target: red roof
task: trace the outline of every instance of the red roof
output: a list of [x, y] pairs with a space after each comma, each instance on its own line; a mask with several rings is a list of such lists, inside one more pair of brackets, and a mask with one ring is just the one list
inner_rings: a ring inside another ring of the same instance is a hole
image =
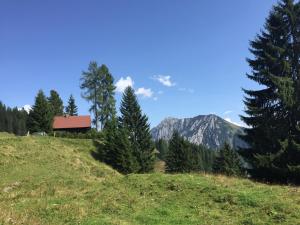
[[55, 118], [54, 116], [53, 129], [58, 129], [75, 128], [90, 128], [91, 126], [91, 120], [90, 116], [56, 116]]

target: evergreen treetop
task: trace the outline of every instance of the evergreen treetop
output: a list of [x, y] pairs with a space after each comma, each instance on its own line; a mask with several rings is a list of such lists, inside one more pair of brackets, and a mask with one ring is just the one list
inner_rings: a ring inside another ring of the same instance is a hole
[[75, 97], [74, 99], [73, 95], [70, 95], [68, 102], [68, 106], [66, 108], [66, 114], [67, 114], [71, 116], [77, 116], [78, 114], [78, 109], [75, 103]]
[[64, 109], [63, 102], [59, 95], [57, 91], [53, 90], [51, 90], [50, 93], [50, 97], [48, 99], [52, 115], [55, 116], [62, 116], [63, 114]]

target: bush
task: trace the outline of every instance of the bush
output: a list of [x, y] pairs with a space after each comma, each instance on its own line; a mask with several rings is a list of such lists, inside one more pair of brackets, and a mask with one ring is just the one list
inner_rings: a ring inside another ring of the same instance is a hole
[[91, 129], [91, 130], [85, 133], [81, 133], [61, 131], [52, 132], [48, 135], [52, 136], [64, 138], [81, 139], [91, 139], [102, 138], [103, 135], [102, 132], [98, 132], [97, 130], [93, 129]]

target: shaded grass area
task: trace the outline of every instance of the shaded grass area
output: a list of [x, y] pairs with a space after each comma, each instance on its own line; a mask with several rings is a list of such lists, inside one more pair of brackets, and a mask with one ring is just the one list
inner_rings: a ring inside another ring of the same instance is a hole
[[133, 175], [125, 176], [121, 175], [109, 167], [94, 160], [90, 153], [93, 149], [92, 141], [43, 137], [16, 137], [0, 134], [0, 224], [160, 224], [300, 224], [300, 188], [284, 186], [271, 186], [252, 182], [248, 180], [201, 174], [168, 175], [160, 173], [156, 173], [145, 175]]

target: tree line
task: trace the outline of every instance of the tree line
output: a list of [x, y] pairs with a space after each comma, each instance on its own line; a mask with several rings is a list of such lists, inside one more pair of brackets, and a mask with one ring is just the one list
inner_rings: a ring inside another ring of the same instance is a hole
[[0, 132], [4, 132], [13, 133], [17, 135], [25, 135], [27, 132], [27, 120], [28, 116], [27, 112], [23, 109], [19, 110], [17, 107], [13, 108], [12, 108], [5, 106], [1, 101], [0, 104]]
[[235, 150], [231, 148], [229, 144], [225, 143], [219, 150], [214, 150], [206, 148], [202, 145], [198, 145], [191, 143], [175, 131], [172, 136], [172, 137], [168, 142], [162, 139], [156, 142], [156, 147], [159, 152], [158, 156], [160, 160], [166, 161], [166, 172], [173, 173], [205, 172], [222, 174], [230, 176], [243, 176], [246, 174], [244, 172], [241, 158]]
[[63, 107], [63, 102], [61, 98], [58, 93], [54, 90], [49, 91], [51, 96], [47, 97], [42, 90], [40, 90], [35, 98], [35, 102], [31, 109], [29, 113], [23, 109], [13, 108], [7, 107], [2, 103], [0, 101], [0, 132], [4, 132], [13, 133], [21, 136], [26, 135], [29, 130], [30, 133], [39, 132], [44, 132], [48, 133], [52, 131], [52, 125], [54, 116], [61, 116], [65, 114], [72, 116], [76, 116], [78, 109], [75, 103], [76, 102], [72, 94], [69, 98], [67, 107]]
[[70, 95], [68, 102], [68, 106], [64, 107], [63, 102], [58, 92], [54, 90], [50, 90], [50, 95], [48, 98], [41, 89], [35, 98], [35, 102], [30, 111], [28, 117], [27, 122], [27, 126], [30, 133], [41, 132], [51, 133], [52, 129], [53, 120], [55, 116], [61, 116], [65, 114], [72, 116], [78, 116], [77, 110], [78, 111], [73, 95]]
[[182, 137], [175, 131], [171, 139], [168, 141], [161, 139], [155, 142], [156, 149], [158, 150], [158, 156], [157, 154], [158, 159], [166, 162], [166, 171], [171, 172], [201, 172], [199, 171], [208, 172], [212, 172], [213, 163], [217, 154], [214, 150], [207, 148], [202, 145], [193, 144], [186, 140]]

